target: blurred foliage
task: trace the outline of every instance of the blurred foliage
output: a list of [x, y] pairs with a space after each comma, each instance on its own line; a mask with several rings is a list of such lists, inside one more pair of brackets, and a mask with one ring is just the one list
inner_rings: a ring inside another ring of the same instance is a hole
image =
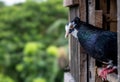
[[0, 3], [0, 8], [4, 7], [5, 5], [1, 0]]
[[35, 2], [31, 0], [29, 0], [25, 3], [23, 3], [17, 4], [13, 6], [0, 6], [0, 82], [62, 82], [62, 73], [58, 67], [57, 64], [58, 56], [58, 50], [60, 46], [65, 46], [66, 42], [67, 42], [64, 38], [64, 25], [66, 24], [67, 20], [67, 11], [62, 5], [62, 0], [48, 0], [41, 2]]
[[5, 74], [0, 74], [0, 82], [14, 82], [14, 80], [9, 77], [4, 75]]

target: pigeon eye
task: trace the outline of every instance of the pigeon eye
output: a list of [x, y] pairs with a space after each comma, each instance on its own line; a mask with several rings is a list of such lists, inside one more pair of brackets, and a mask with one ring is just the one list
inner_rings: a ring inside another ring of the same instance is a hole
[[74, 28], [70, 29], [69, 28], [69, 33], [72, 33], [74, 30]]
[[73, 25], [71, 25], [70, 28], [71, 30], [73, 27]]

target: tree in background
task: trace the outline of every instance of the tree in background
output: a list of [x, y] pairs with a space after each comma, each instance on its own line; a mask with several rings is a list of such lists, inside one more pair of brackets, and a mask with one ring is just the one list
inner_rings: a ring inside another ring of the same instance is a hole
[[1, 7], [0, 12], [0, 82], [62, 82], [62, 80], [59, 74], [61, 73], [60, 69], [57, 67], [58, 51], [60, 46], [64, 46], [66, 45], [66, 41], [64, 38], [64, 25], [66, 24], [67, 14], [67, 10], [63, 8], [62, 4], [62, 0], [49, 0], [42, 2], [38, 3], [32, 1], [28, 1], [25, 3], [21, 4], [17, 4], [13, 6], [8, 7], [8, 6]]
[[5, 6], [5, 4], [4, 3], [0, 1], [0, 8]]

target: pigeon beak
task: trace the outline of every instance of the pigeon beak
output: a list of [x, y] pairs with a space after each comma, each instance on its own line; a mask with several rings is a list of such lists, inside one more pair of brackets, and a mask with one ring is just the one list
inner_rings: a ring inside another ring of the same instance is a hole
[[68, 38], [69, 32], [66, 32], [65, 37], [66, 38]]

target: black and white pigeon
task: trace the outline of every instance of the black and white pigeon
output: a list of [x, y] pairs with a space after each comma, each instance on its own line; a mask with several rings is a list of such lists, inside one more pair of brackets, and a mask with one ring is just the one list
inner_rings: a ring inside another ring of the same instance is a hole
[[89, 55], [98, 61], [102, 63], [107, 65], [107, 67], [103, 68], [101, 72], [100, 71], [99, 75], [102, 79], [106, 80], [106, 77], [108, 73], [114, 72], [117, 68], [117, 33], [115, 32], [107, 31], [100, 28], [94, 26], [85, 22], [81, 21], [79, 17], [75, 17], [72, 21], [67, 24], [66, 23], [65, 30], [66, 32], [65, 37], [68, 37], [69, 34], [73, 35], [80, 43], [81, 45], [87, 53]]

